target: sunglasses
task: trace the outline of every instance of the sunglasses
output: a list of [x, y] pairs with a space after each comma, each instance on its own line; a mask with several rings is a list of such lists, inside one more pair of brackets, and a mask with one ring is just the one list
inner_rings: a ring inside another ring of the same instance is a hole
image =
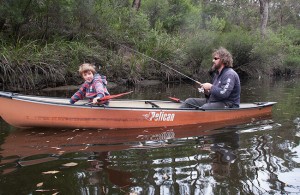
[[213, 57], [215, 58], [212, 59], [217, 60], [221, 58], [219, 58]]

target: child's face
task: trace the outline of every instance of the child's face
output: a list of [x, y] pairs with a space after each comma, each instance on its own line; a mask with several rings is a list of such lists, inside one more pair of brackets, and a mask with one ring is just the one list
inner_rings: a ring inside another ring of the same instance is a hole
[[83, 77], [85, 81], [90, 82], [93, 80], [94, 76], [93, 72], [91, 71], [86, 71], [82, 73], [82, 77]]

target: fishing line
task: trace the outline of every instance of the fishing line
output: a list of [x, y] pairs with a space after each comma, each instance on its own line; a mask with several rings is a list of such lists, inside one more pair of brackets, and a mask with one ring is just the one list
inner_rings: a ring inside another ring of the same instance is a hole
[[167, 65], [147, 55], [145, 55], [145, 54], [131, 48], [127, 46], [114, 42], [106, 39], [106, 40], [118, 45], [126, 48], [134, 52], [139, 54], [156, 62], [170, 69], [183, 76], [200, 85], [201, 85], [201, 82], [197, 81], [194, 79], [175, 69], [170, 66]]

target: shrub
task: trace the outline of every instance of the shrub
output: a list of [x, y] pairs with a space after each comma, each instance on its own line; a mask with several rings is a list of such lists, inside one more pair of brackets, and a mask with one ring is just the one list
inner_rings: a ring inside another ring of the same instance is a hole
[[20, 41], [16, 46], [2, 42], [0, 46], [0, 78], [3, 83], [3, 88], [9, 87], [14, 90], [25, 89], [33, 89], [65, 84], [68, 83], [68, 79], [66, 75], [77, 73], [78, 65], [84, 62], [95, 62], [96, 64], [100, 64], [105, 61], [106, 56], [104, 49], [98, 46], [94, 41], [90, 42], [84, 42], [76, 41], [70, 42], [59, 39], [49, 44], [41, 44], [36, 41]]
[[249, 76], [248, 73], [252, 71], [249, 71], [249, 66], [252, 60], [252, 53], [254, 46], [256, 38], [248, 32], [237, 28], [230, 32], [224, 33], [220, 36], [220, 45], [223, 46], [230, 51], [233, 57], [233, 61], [234, 69], [236, 69], [239, 73], [240, 74], [244, 76]]
[[274, 32], [269, 32], [269, 36], [259, 42], [256, 43], [252, 54], [253, 54], [252, 58], [253, 58], [252, 62], [251, 62], [253, 66], [259, 68], [264, 73], [270, 75], [275, 75], [290, 74], [295, 72], [295, 68], [287, 65], [295, 64], [292, 66], [297, 66], [297, 62], [299, 53], [299, 46], [292, 46], [291, 41], [288, 37], [282, 35], [273, 33]]
[[192, 36], [187, 35], [186, 50], [187, 56], [186, 60], [187, 60], [186, 64], [189, 64], [188, 69], [193, 70], [197, 73], [201, 73], [205, 72], [210, 68], [212, 63], [211, 60], [211, 53], [212, 51], [215, 47], [216, 42], [219, 40], [215, 33], [199, 30], [197, 33]]

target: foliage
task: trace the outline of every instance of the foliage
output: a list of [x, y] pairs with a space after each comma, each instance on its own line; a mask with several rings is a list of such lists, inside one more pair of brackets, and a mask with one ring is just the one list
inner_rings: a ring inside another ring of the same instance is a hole
[[[158, 26], [164, 27], [164, 20], [167, 16], [168, 8], [169, 6], [168, 1], [152, 0], [145, 0], [143, 3], [142, 9], [149, 19], [149, 21], [151, 28], [155, 28]], [[157, 24], [157, 23], [161, 23], [162, 24]]]
[[161, 22], [163, 29], [172, 34], [177, 32], [189, 21], [187, 21], [189, 14], [194, 6], [190, 0], [169, 0], [165, 1], [153, 0], [144, 0], [145, 7], [144, 5], [143, 9], [145, 13], [146, 13], [149, 18], [150, 23], [152, 28], [154, 28], [155, 27], [157, 22]]
[[85, 61], [89, 61], [101, 66], [101, 72], [112, 79], [118, 80], [123, 79], [132, 84], [144, 79], [177, 80], [182, 76], [161, 64], [162, 62], [194, 78], [204, 76], [211, 65], [211, 52], [216, 48], [223, 46], [233, 53], [235, 68], [242, 76], [275, 75], [293, 74], [299, 72], [300, 17], [298, 12], [299, 4], [297, 0], [280, 1], [274, 0], [270, 6], [270, 19], [268, 29], [268, 35], [264, 41], [260, 39], [258, 32], [260, 22], [258, 1], [234, 0], [225, 1], [219, 0], [212, 1], [202, 0], [142, 0], [141, 7], [138, 11], [131, 7], [132, 1], [117, 0], [113, 1], [43, 0], [3, 0], [0, 4], [0, 74], [2, 87], [31, 88], [73, 83], [78, 79], [77, 73], [77, 65]]
[[215, 16], [214, 15], [211, 19], [211, 20], [208, 25], [208, 29], [212, 31], [220, 31], [220, 32], [224, 30], [226, 25], [226, 21], [222, 18], [219, 18]]
[[[211, 53], [214, 48], [216, 43], [218, 42], [218, 38], [215, 33], [204, 31], [198, 30], [200, 31], [191, 38], [189, 40], [186, 45], [186, 52], [188, 56], [187, 59], [191, 62], [189, 63], [191, 67], [188, 68], [191, 70], [196, 70], [198, 73], [204, 70], [208, 70], [210, 67], [212, 63], [211, 62]], [[186, 35], [189, 36], [191, 35]]]
[[289, 0], [285, 1], [279, 0], [272, 0], [272, 3], [270, 9], [270, 26], [274, 28], [275, 29], [291, 25], [291, 24], [299, 29], [300, 25], [300, 14], [299, 16], [300, 5], [298, 0]]
[[231, 52], [233, 57], [234, 67], [241, 75], [245, 76], [249, 76], [249, 74], [254, 75], [257, 71], [255, 67], [251, 67], [251, 63], [254, 59], [252, 57], [254, 47], [255, 43], [255, 40], [257, 40], [257, 36], [256, 34], [252, 34], [237, 27], [232, 31], [227, 33], [225, 33], [221, 34], [221, 44]]
[[101, 65], [106, 63], [106, 51], [93, 42], [85, 41], [87, 42], [81, 42], [73, 41], [71, 42], [58, 39], [50, 44], [40, 44], [35, 41], [19, 41], [16, 46], [8, 45], [6, 43], [2, 42], [0, 46], [1, 59], [0, 64], [0, 78], [3, 83], [11, 86], [15, 90], [22, 88], [28, 89], [41, 88], [41, 87], [58, 85], [67, 83], [68, 79], [67, 75], [72, 76], [71, 74], [77, 74], [78, 65], [83, 62], [92, 62], [97, 64], [95, 65]]
[[273, 74], [273, 71], [277, 71], [281, 69], [282, 64], [284, 56], [284, 42], [277, 36], [273, 34], [266, 39], [260, 41], [262, 42], [256, 43], [253, 53], [253, 60], [252, 64], [256, 67], [262, 67], [260, 71], [262, 73], [269, 74]]
[[283, 40], [284, 38], [286, 47], [286, 53], [284, 57], [283, 65], [286, 69], [295, 70], [299, 69], [300, 67], [300, 30], [292, 26], [287, 26], [281, 29], [282, 35], [281, 35]]

